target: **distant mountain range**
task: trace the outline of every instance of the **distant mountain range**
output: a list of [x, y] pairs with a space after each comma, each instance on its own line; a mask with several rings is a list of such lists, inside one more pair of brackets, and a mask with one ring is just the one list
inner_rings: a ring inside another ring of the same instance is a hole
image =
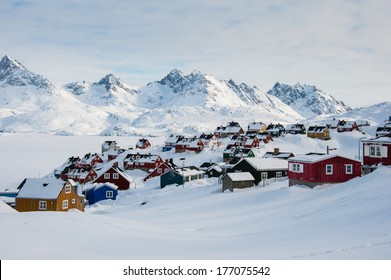
[[140, 88], [130, 86], [110, 73], [97, 82], [75, 82], [62, 86], [28, 70], [24, 65], [5, 55], [0, 62], [0, 131], [12, 132], [50, 133], [59, 134], [142, 135], [155, 135], [174, 132], [193, 134], [204, 131], [208, 132], [218, 126], [233, 120], [245, 122], [256, 121], [290, 123], [323, 114], [334, 114], [347, 112], [351, 109], [343, 103], [313, 86], [297, 84], [292, 86], [277, 83], [266, 94], [254, 86], [228, 81], [220, 80], [214, 76], [195, 71], [187, 75], [176, 69], [159, 81], [151, 82]]

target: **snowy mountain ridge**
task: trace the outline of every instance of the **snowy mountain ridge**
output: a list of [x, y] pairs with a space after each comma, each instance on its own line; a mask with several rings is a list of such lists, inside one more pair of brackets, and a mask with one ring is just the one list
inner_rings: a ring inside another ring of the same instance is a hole
[[264, 93], [256, 87], [230, 80], [221, 80], [212, 75], [195, 71], [185, 76], [180, 70], [174, 69], [159, 81], [151, 82], [140, 88], [129, 86], [119, 78], [111, 74], [105, 76], [97, 82], [92, 83], [84, 81], [71, 83], [61, 86], [29, 70], [21, 63], [6, 56], [0, 61], [0, 131], [60, 134], [142, 135], [180, 133], [195, 134], [212, 131], [217, 127], [235, 119], [245, 124], [254, 121], [289, 123], [300, 121], [318, 114], [334, 114], [347, 112], [348, 107], [315, 87], [297, 84], [294, 87], [277, 83], [269, 93]]
[[325, 114], [334, 114], [343, 113], [352, 109], [341, 101], [336, 100], [335, 98], [319, 89], [316, 86], [297, 83], [294, 85], [289, 85], [277, 82], [272, 89], [268, 91], [268, 94], [272, 95], [277, 97], [285, 103], [293, 108], [304, 116], [308, 118], [318, 115]]

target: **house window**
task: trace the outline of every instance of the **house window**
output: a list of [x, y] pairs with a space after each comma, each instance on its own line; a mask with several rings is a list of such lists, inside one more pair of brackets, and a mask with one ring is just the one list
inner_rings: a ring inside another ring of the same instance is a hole
[[113, 198], [113, 191], [106, 191], [106, 198]]
[[75, 204], [76, 203], [76, 199], [74, 197], [72, 200], [72, 204]]
[[119, 179], [119, 174], [118, 173], [114, 173], [113, 175], [113, 179]]
[[158, 168], [157, 171], [159, 174], [162, 173], [162, 169], [160, 168]]
[[47, 202], [45, 201], [39, 201], [39, 210], [47, 210]]
[[301, 164], [296, 163], [293, 163], [289, 164], [290, 171], [298, 173], [303, 173], [303, 165]]
[[268, 176], [267, 172], [262, 172], [261, 175], [261, 179], [267, 179], [268, 177]]
[[353, 165], [351, 164], [346, 164], [345, 167], [345, 173], [348, 174], [353, 174]]
[[332, 175], [333, 173], [333, 165], [326, 165], [326, 174], [328, 175]]
[[62, 209], [68, 209], [68, 200], [63, 200], [62, 203]]
[[110, 179], [110, 173], [105, 173], [104, 175], [104, 179]]
[[381, 157], [381, 147], [379, 146], [370, 146], [370, 156], [373, 157]]
[[282, 176], [282, 172], [276, 172], [276, 178], [281, 178]]
[[65, 193], [67, 194], [71, 192], [71, 186], [67, 185], [66, 184]]

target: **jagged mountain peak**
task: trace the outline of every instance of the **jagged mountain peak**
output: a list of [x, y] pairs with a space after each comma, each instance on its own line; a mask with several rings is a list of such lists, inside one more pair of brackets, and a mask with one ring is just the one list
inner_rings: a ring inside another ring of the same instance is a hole
[[0, 71], [6, 70], [11, 71], [9, 70], [14, 70], [18, 69], [27, 70], [27, 68], [22, 64], [18, 61], [11, 58], [7, 55], [6, 55], [1, 59], [0, 64]]
[[25, 86], [33, 86], [46, 91], [53, 93], [53, 90], [56, 86], [46, 78], [41, 75], [36, 74], [27, 69], [23, 64], [18, 61], [11, 58], [6, 54], [0, 61], [0, 82], [2, 82], [1, 87], [12, 86], [24, 87]]
[[269, 94], [279, 98], [282, 101], [304, 116], [311, 117], [322, 114], [331, 114], [342, 113], [350, 110], [350, 107], [346, 105], [341, 101], [337, 100], [332, 96], [324, 92], [320, 89], [313, 85], [310, 85], [298, 83], [292, 85], [276, 82], [272, 89], [267, 92]]

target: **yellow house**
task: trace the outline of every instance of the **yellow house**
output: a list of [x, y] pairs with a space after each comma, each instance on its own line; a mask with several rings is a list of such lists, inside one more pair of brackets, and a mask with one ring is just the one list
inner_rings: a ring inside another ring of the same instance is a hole
[[84, 196], [79, 194], [76, 189], [76, 185], [73, 180], [68, 180], [65, 182], [61, 180], [57, 179], [28, 178], [20, 185], [20, 189], [15, 199], [15, 209], [20, 212], [35, 211], [67, 211], [70, 209], [77, 209], [84, 212]]

